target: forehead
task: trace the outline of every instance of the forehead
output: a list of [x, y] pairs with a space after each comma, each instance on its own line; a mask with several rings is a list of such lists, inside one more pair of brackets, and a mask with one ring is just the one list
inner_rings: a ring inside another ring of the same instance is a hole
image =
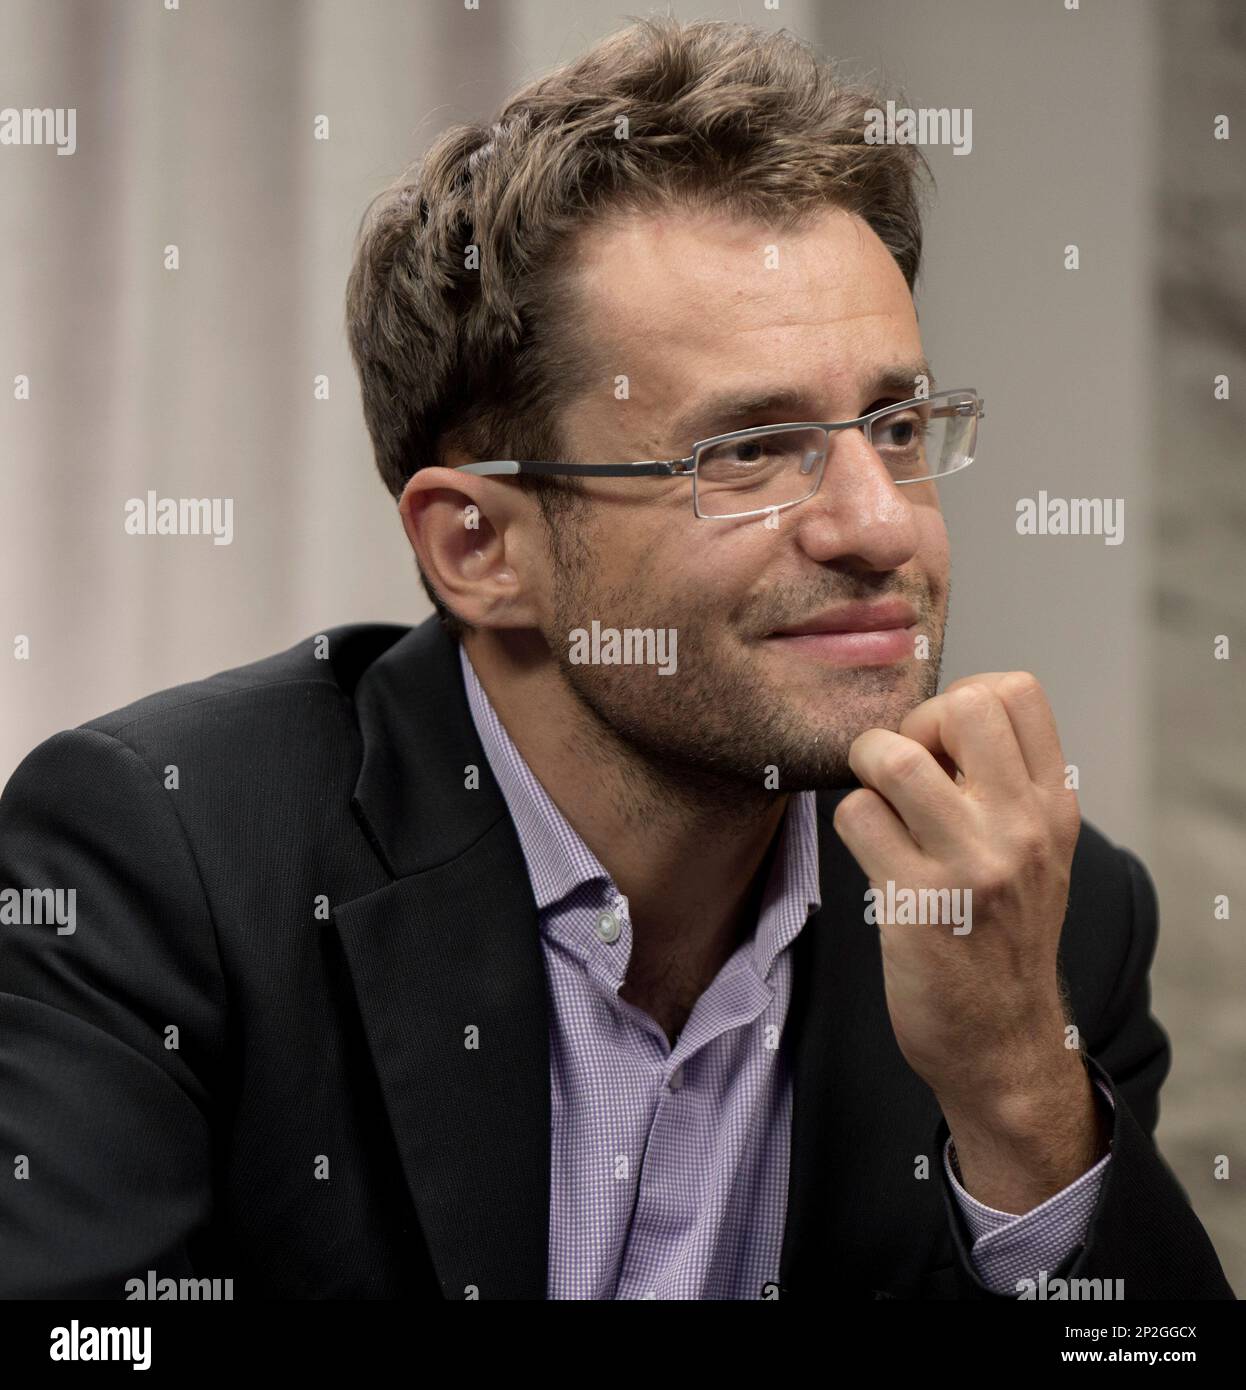
[[799, 230], [786, 231], [719, 213], [674, 212], [635, 214], [592, 227], [579, 240], [576, 257], [586, 327], [618, 362], [618, 372], [652, 372], [674, 385], [754, 361], [759, 368], [776, 357], [808, 356], [811, 345], [820, 345], [815, 369], [824, 374], [850, 365], [835, 362], [836, 350], [885, 354], [919, 345], [915, 312], [903, 274], [883, 243], [863, 219], [832, 207], [814, 215]]

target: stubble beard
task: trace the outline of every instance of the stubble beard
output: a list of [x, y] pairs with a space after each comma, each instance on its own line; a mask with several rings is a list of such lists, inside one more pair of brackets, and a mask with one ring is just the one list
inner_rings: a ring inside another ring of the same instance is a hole
[[[657, 605], [646, 590], [631, 588], [586, 590], [574, 579], [588, 570], [577, 565], [555, 583], [555, 622], [545, 638], [584, 717], [566, 734], [590, 762], [605, 760], [621, 769], [634, 815], [646, 816], [675, 803], [695, 812], [767, 804], [777, 796], [796, 791], [842, 789], [859, 785], [847, 761], [854, 738], [870, 726], [895, 730], [908, 712], [937, 692], [944, 631], [945, 603], [929, 594], [914, 600], [930, 643], [929, 657], [881, 667], [824, 668], [805, 687], [824, 681], [827, 714], [810, 716], [808, 699], [785, 698], [777, 654], [764, 653], [761, 642], [744, 642], [715, 631], [715, 622], [691, 608], [671, 623], [672, 604]], [[662, 676], [653, 665], [578, 664], [569, 660], [569, 635], [574, 628], [590, 629], [594, 618], [605, 628], [674, 627], [677, 633], [677, 672]], [[790, 663], [818, 673], [818, 663], [791, 658]]]

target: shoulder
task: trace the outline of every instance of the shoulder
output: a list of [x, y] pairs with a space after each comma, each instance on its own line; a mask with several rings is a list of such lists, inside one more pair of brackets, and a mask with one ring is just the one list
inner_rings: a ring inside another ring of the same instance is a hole
[[362, 672], [410, 629], [393, 624], [355, 624], [326, 628], [275, 654], [192, 681], [155, 692], [79, 726], [133, 744], [192, 729], [214, 732], [220, 738], [259, 731], [279, 719], [316, 719], [329, 706], [349, 701]]
[[0, 804], [0, 822], [23, 805], [55, 800], [92, 808], [97, 818], [108, 818], [108, 806], [128, 814], [160, 788], [185, 791], [179, 805], [236, 806], [261, 798], [273, 809], [275, 792], [306, 794], [339, 781], [351, 785], [360, 760], [353, 691], [366, 671], [411, 629], [399, 625], [355, 624], [328, 628], [268, 657], [153, 693], [43, 741], [26, 756], [9, 781]]

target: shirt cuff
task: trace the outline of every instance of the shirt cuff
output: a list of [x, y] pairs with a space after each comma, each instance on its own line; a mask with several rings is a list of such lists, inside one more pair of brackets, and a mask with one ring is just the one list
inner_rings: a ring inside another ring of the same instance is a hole
[[[973, 1241], [970, 1256], [979, 1278], [994, 1294], [1016, 1293], [1018, 1281], [1037, 1279], [1040, 1271], [1053, 1272], [1084, 1239], [1110, 1159], [1110, 1152], [1066, 1188], [1023, 1215], [1003, 1212], [979, 1202], [962, 1187], [950, 1135], [943, 1148], [944, 1168]], [[1095, 1084], [1111, 1112], [1115, 1110], [1110, 1090], [1096, 1078]]]

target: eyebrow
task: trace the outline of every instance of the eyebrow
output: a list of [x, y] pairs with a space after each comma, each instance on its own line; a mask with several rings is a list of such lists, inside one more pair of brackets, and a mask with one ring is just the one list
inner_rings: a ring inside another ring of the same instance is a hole
[[[712, 428], [712, 434], [725, 433], [738, 424], [745, 425], [765, 413], [780, 410], [787, 412], [792, 422], [810, 418], [813, 401], [803, 391], [786, 385], [745, 390], [729, 389], [701, 401], [677, 419], [670, 428], [670, 437], [682, 447], [698, 438], [708, 437], [705, 432]], [[877, 371], [868, 388], [869, 393], [896, 392], [906, 399], [913, 395], [917, 376], [926, 377], [933, 392], [935, 383], [928, 361], [924, 358], [911, 363], [894, 365]]]

